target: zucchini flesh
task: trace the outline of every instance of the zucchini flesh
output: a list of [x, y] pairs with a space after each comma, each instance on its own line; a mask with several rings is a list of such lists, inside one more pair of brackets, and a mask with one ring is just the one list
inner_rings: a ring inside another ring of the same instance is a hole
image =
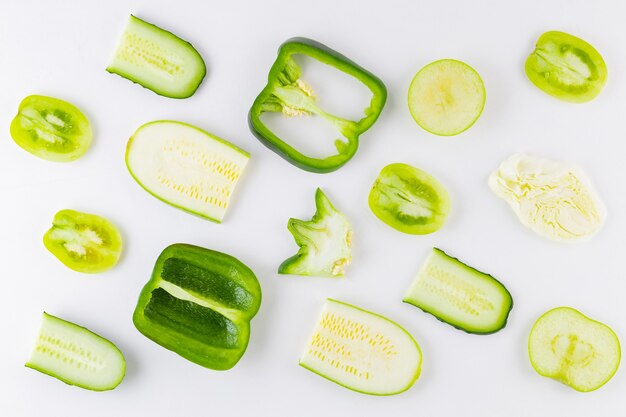
[[300, 360], [300, 365], [338, 384], [355, 391], [373, 395], [391, 395], [400, 393], [410, 388], [420, 375], [422, 358], [421, 351], [417, 343], [410, 334], [396, 323], [381, 316], [336, 300], [328, 299], [312, 336]]
[[119, 75], [143, 86], [160, 95], [173, 98], [187, 98], [194, 94], [206, 74], [206, 66], [201, 56], [192, 45], [173, 34], [156, 26], [131, 15], [128, 23], [111, 61], [106, 70]]
[[169, 204], [213, 221], [221, 222], [226, 212], [232, 194], [249, 158], [249, 154], [233, 145], [198, 128], [184, 123], [172, 121], [156, 121], [141, 126], [129, 140], [126, 153], [126, 164], [131, 174], [138, 183], [152, 195]]
[[113, 343], [80, 326], [48, 314], [44, 312], [41, 326], [37, 341], [26, 366], [56, 378], [68, 384], [96, 391], [110, 390], [116, 387], [122, 380], [125, 374], [126, 364], [123, 355]]
[[612, 329], [604, 324], [591, 319], [571, 307], [560, 307], [551, 310], [540, 317], [534, 324], [529, 337], [528, 347], [530, 360], [533, 367], [540, 375], [554, 379], [567, 385], [578, 391], [585, 392], [596, 390], [609, 381], [618, 369], [621, 356], [620, 342]]
[[438, 319], [468, 333], [487, 334], [496, 332], [505, 327], [513, 303], [511, 295], [501, 283], [491, 276], [466, 265], [457, 259], [449, 256], [440, 249], [434, 248], [422, 266], [403, 300], [433, 315]]

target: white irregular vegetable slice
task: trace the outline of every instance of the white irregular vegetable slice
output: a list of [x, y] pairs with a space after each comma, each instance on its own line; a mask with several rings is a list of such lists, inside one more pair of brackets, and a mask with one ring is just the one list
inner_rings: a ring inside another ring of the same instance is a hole
[[141, 186], [156, 197], [174, 206], [217, 222], [221, 222], [226, 212], [230, 198], [241, 175], [249, 159], [249, 154], [233, 145], [194, 126], [177, 121], [156, 121], [141, 126], [129, 140], [126, 153], [126, 164], [131, 174]]
[[591, 319], [571, 307], [560, 307], [549, 311], [540, 317], [534, 324], [529, 337], [528, 347], [530, 360], [533, 367], [539, 374], [559, 381], [579, 391], [586, 392], [598, 389], [612, 378], [619, 366], [621, 355], [620, 343], [615, 333], [606, 325]]
[[44, 312], [42, 323], [36, 344], [26, 366], [54, 377], [68, 384], [96, 391], [110, 390], [119, 385], [125, 375], [126, 365], [123, 355], [114, 344], [90, 331], [77, 325], [48, 314]]
[[396, 323], [381, 316], [336, 300], [328, 299], [322, 311], [320, 319], [308, 344], [300, 360], [300, 365], [338, 384], [355, 391], [375, 395], [391, 395], [400, 393], [410, 388], [420, 375], [422, 358], [421, 351], [417, 343], [410, 334]]
[[523, 224], [541, 236], [560, 241], [578, 240], [588, 238], [599, 231], [606, 219], [606, 209], [584, 172], [573, 164], [521, 154], [514, 154], [503, 162], [498, 169], [491, 174], [488, 182], [491, 189], [508, 203]]

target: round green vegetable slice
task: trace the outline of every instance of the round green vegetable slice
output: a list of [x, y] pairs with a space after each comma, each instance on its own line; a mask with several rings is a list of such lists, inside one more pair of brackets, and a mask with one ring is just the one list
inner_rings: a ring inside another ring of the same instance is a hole
[[586, 392], [596, 390], [610, 380], [617, 370], [620, 362], [621, 352], [619, 340], [611, 328], [604, 324], [591, 319], [571, 307], [560, 307], [548, 311], [535, 322], [530, 333], [528, 344], [529, 355], [532, 366], [539, 374], [559, 381], [578, 391]]
[[383, 222], [399, 231], [410, 234], [428, 234], [436, 231], [443, 226], [450, 209], [450, 202], [448, 192], [434, 177], [419, 169], [403, 163], [394, 163], [383, 168], [370, 191], [368, 202], [371, 210]]
[[116, 227], [109, 221], [99, 216], [71, 210], [61, 210], [54, 216], [52, 228], [47, 231], [43, 239], [45, 247], [65, 265], [73, 270], [84, 273], [96, 273], [103, 272], [111, 268], [118, 262], [122, 249], [122, 238]]
[[594, 47], [583, 40], [567, 33], [555, 31], [550, 31], [543, 34], [538, 40], [535, 49], [526, 60], [525, 71], [530, 81], [543, 91], [553, 96], [566, 101], [579, 103], [590, 101], [598, 95], [605, 85], [607, 78], [607, 67], [602, 57]]
[[408, 99], [409, 110], [412, 116], [419, 126], [433, 134], [444, 136], [450, 136], [459, 134], [471, 127], [482, 113], [486, 98], [486, 94], [483, 82], [478, 73], [471, 67], [463, 62], [451, 59], [443, 59], [429, 64], [422, 68], [414, 77], [409, 88]]
[[50, 161], [61, 162], [70, 162], [82, 156], [88, 149], [92, 140], [92, 131], [88, 120], [82, 112], [72, 104], [56, 98], [36, 95], [31, 95], [22, 100], [19, 106], [18, 113], [13, 120], [10, 127], [10, 132], [13, 139], [19, 146], [36, 156]]

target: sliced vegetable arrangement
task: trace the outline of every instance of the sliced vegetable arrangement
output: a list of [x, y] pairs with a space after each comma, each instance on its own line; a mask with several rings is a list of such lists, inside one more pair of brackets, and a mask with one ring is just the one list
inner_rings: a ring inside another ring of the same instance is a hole
[[422, 355], [418, 344], [410, 334], [396, 323], [384, 317], [339, 301], [328, 299], [322, 311], [321, 316], [300, 360], [300, 365], [336, 383], [352, 390], [371, 395], [391, 395], [398, 394], [410, 388], [418, 378], [421, 371]]
[[192, 96], [200, 85], [206, 73], [206, 67], [203, 59], [192, 45], [173, 34], [156, 26], [131, 15], [112, 59], [106, 70], [111, 73], [115, 73], [163, 96], [182, 99]]
[[212, 369], [223, 370], [232, 368], [243, 355], [247, 347], [250, 333], [250, 321], [256, 314], [261, 304], [261, 288], [255, 275], [246, 265], [230, 255], [188, 244], [175, 244], [166, 248], [157, 259], [151, 278], [141, 292], [133, 317], [134, 324], [141, 333], [160, 345], [199, 365]]
[[69, 268], [82, 273], [98, 273], [106, 271], [116, 265], [122, 252], [122, 238], [115, 225], [104, 218], [96, 215], [66, 209], [58, 212], [54, 216], [52, 228], [47, 231], [43, 240], [45, 247], [60, 261]]
[[[386, 88], [380, 79], [339, 53], [315, 41], [304, 38], [293, 38], [281, 45], [277, 58], [268, 75], [268, 83], [255, 100], [249, 113], [249, 124], [252, 131], [259, 140], [272, 150], [291, 163], [305, 170], [323, 173], [337, 170], [352, 158], [357, 151], [360, 135], [369, 129], [378, 118], [386, 101]], [[364, 109], [362, 118], [358, 120], [350, 120], [328, 113], [315, 101], [314, 86], [310, 86], [302, 78], [302, 70], [294, 58], [298, 54], [315, 59], [357, 79], [371, 91], [372, 97], [369, 106]], [[301, 151], [291, 144], [290, 139], [277, 136], [264, 122], [261, 117], [264, 112], [278, 112], [287, 117], [308, 117], [317, 116], [331, 124], [336, 128], [338, 136], [335, 140], [336, 153], [323, 158], [312, 157]]]
[[583, 40], [567, 33], [555, 31], [550, 31], [543, 34], [538, 40], [535, 49], [526, 60], [525, 69], [527, 75], [531, 82], [544, 92], [565, 101], [580, 103], [592, 100], [602, 91], [607, 79], [607, 67], [602, 57], [594, 47]]
[[16, 144], [32, 154], [46, 160], [57, 162], [70, 162], [80, 157], [89, 149], [92, 139], [92, 131], [89, 121], [79, 109], [71, 104], [58, 98], [36, 95], [31, 95], [22, 100], [19, 106], [18, 113], [12, 121], [10, 129], [11, 136]]
[[550, 310], [539, 318], [532, 327], [528, 342], [528, 348], [531, 364], [540, 375], [554, 379], [567, 385], [578, 391], [586, 392], [596, 390], [609, 381], [617, 370], [620, 362], [621, 352], [619, 340], [613, 330], [604, 324], [591, 319], [571, 307], [561, 307]]
[[307, 221], [291, 218], [288, 223], [288, 228], [300, 248], [297, 254], [286, 260], [279, 266], [278, 273], [300, 275], [328, 277], [340, 277], [344, 275], [345, 269], [351, 262], [352, 228], [346, 217], [334, 207], [322, 190], [318, 188], [315, 195], [316, 212], [311, 220]]
[[442, 227], [450, 209], [450, 202], [448, 192], [434, 177], [419, 169], [406, 164], [396, 163], [388, 165], [381, 171], [370, 192], [368, 201], [370, 209], [382, 221], [395, 229], [405, 233], [418, 235], [432, 233]]
[[126, 163], [129, 171], [135, 180], [148, 192], [164, 202], [192, 213], [216, 222], [221, 222], [226, 212], [233, 191], [249, 159], [249, 154], [228, 142], [189, 124], [173, 121], [157, 121], [141, 125], [129, 140], [126, 152]]
[[486, 93], [481, 77], [473, 68], [463, 62], [451, 59], [443, 59], [429, 64], [420, 70], [415, 76], [409, 88], [408, 102], [411, 114], [417, 124], [428, 132], [438, 135], [445, 136], [457, 135], [468, 129], [474, 124], [481, 114], [486, 100]]
[[434, 316], [438, 319], [468, 333], [483, 334], [495, 333], [505, 327], [513, 303], [511, 295], [501, 283], [491, 276], [475, 269], [448, 255], [440, 249], [434, 248], [430, 254], [416, 276], [403, 301], [413, 305]]
[[120, 384], [125, 375], [126, 365], [124, 357], [118, 348], [111, 342], [82, 327], [44, 312], [41, 326], [36, 343], [26, 366], [48, 375], [52, 376], [68, 384], [95, 391], [103, 391], [113, 389]]
[[489, 186], [498, 196], [506, 201], [523, 224], [538, 234], [553, 240], [566, 241], [586, 239], [598, 232], [604, 223], [606, 216], [606, 208], [597, 195], [586, 174], [579, 168], [571, 164], [522, 154], [514, 154], [503, 162], [489, 177]]

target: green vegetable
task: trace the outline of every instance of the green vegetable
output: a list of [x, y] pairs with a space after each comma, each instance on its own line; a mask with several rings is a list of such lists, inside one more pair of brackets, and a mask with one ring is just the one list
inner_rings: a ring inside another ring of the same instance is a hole
[[56, 378], [68, 384], [95, 391], [103, 391], [113, 389], [120, 384], [125, 375], [126, 365], [124, 357], [118, 348], [112, 343], [85, 328], [51, 315], [44, 312], [42, 322], [37, 341], [29, 359], [25, 366]]
[[162, 346], [199, 365], [216, 370], [231, 369], [243, 355], [248, 344], [250, 329], [249, 323], [259, 309], [261, 301], [261, 289], [256, 277], [250, 269], [234, 257], [212, 250], [185, 244], [175, 244], [166, 248], [157, 259], [151, 278], [141, 292], [133, 317], [136, 328], [147, 337]]
[[340, 277], [344, 275], [345, 269], [351, 261], [352, 228], [346, 217], [334, 207], [319, 187], [315, 193], [316, 212], [311, 220], [307, 221], [291, 218], [288, 223], [288, 228], [300, 248], [297, 254], [284, 261], [278, 269], [278, 273], [283, 274], [329, 277]]
[[536, 48], [526, 61], [525, 66], [526, 73], [531, 82], [544, 92], [565, 101], [579, 103], [590, 101], [598, 95], [605, 85], [607, 78], [607, 67], [600, 53], [592, 46], [583, 40], [567, 33], [555, 31], [550, 31], [543, 34], [537, 41]]
[[201, 56], [192, 45], [173, 34], [156, 26], [131, 15], [125, 30], [109, 65], [106, 69], [108, 72], [117, 74], [146, 88], [162, 96], [182, 99], [193, 95], [201, 83], [206, 73], [206, 66]]
[[226, 212], [233, 191], [249, 159], [249, 154], [228, 142], [189, 124], [173, 121], [155, 121], [141, 126], [129, 140], [126, 152], [126, 164], [131, 175], [148, 192], [159, 199], [173, 206], [216, 222], [221, 222]]
[[[251, 130], [262, 143], [291, 163], [305, 170], [322, 173], [334, 171], [349, 161], [357, 151], [360, 134], [369, 129], [379, 116], [385, 103], [387, 93], [384, 84], [375, 76], [339, 53], [315, 41], [304, 38], [292, 38], [280, 46], [278, 56], [269, 73], [267, 84], [255, 100], [249, 113], [249, 122]], [[364, 111], [364, 116], [359, 120], [348, 120], [329, 113], [317, 104], [313, 91], [302, 78], [302, 70], [294, 58], [299, 54], [315, 59], [357, 79], [371, 91], [372, 97], [369, 105]], [[290, 144], [290, 138], [280, 138], [260, 119], [263, 112], [277, 112], [286, 117], [301, 116], [307, 117], [318, 116], [335, 127], [340, 137], [335, 140], [336, 153], [324, 158], [316, 158], [303, 153]]]
[[411, 114], [418, 125], [429, 132], [437, 135], [448, 136], [460, 134], [472, 126], [482, 113], [486, 99], [486, 94], [483, 82], [478, 73], [471, 67], [463, 62], [451, 59], [443, 59], [429, 64], [422, 68], [414, 77], [409, 88], [408, 97], [408, 103]]
[[321, 316], [300, 360], [301, 366], [342, 386], [358, 392], [374, 395], [393, 395], [406, 391], [413, 385], [420, 375], [422, 358], [421, 350], [412, 336], [404, 329], [394, 322], [384, 317], [336, 300], [328, 299], [324, 306]]
[[567, 385], [578, 391], [585, 392], [596, 390], [609, 381], [617, 370], [620, 362], [621, 354], [620, 343], [615, 333], [605, 324], [592, 320], [575, 309], [567, 307], [559, 307], [546, 312], [535, 322], [529, 335], [528, 348], [530, 360], [533, 367], [540, 375], [554, 379]]
[[413, 305], [434, 316], [438, 319], [468, 333], [481, 334], [495, 333], [505, 327], [513, 303], [511, 295], [501, 283], [491, 276], [473, 268], [448, 255], [439, 249], [434, 247], [409, 289], [403, 301]]
[[76, 271], [84, 273], [96, 273], [103, 272], [113, 267], [118, 261], [122, 251], [122, 238], [116, 227], [106, 219], [99, 216], [66, 209], [58, 212], [54, 216], [52, 228], [47, 231], [43, 240], [45, 247], [66, 266]]
[[68, 102], [55, 98], [36, 95], [31, 95], [22, 100], [19, 106], [18, 113], [13, 120], [10, 127], [10, 133], [14, 141], [22, 148], [34, 155], [47, 160], [57, 162], [70, 162], [82, 156], [89, 149], [92, 139], [92, 131], [88, 120], [80, 110]]
[[384, 167], [373, 185], [369, 195], [369, 207], [378, 218], [388, 225], [399, 231], [410, 234], [426, 234], [434, 232], [443, 226], [450, 208], [450, 200], [446, 189], [432, 176], [421, 170], [406, 164], [395, 163]]

